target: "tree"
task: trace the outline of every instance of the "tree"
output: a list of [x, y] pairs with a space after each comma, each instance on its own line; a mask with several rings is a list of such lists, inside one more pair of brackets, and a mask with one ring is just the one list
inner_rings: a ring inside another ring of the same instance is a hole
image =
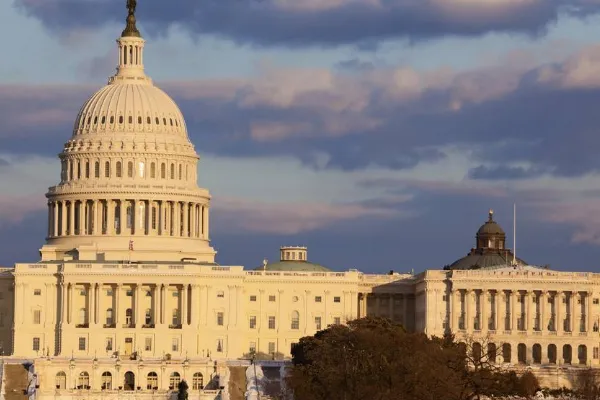
[[600, 399], [600, 389], [597, 374], [591, 367], [580, 372], [577, 377], [576, 384], [576, 391], [580, 397], [584, 400], [596, 400]]
[[329, 399], [352, 400], [366, 399], [375, 400], [393, 399], [404, 400], [472, 400], [484, 395], [509, 395], [518, 394], [520, 381], [516, 374], [503, 371], [495, 365], [495, 347], [469, 340], [465, 343], [456, 343], [452, 334], [439, 338], [429, 338], [423, 333], [407, 333], [403, 327], [385, 319], [365, 318], [349, 322], [347, 326], [335, 325], [317, 333], [312, 337], [304, 337], [292, 350], [293, 364], [286, 383], [293, 391], [295, 400], [324, 400]]
[[177, 399], [180, 400], [187, 400], [188, 398], [188, 393], [187, 391], [189, 387], [185, 380], [182, 380], [178, 385], [178, 390]]

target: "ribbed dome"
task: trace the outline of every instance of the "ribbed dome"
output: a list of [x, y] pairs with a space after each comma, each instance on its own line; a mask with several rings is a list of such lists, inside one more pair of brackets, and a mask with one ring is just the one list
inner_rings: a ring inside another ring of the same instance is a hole
[[176, 103], [163, 91], [149, 82], [144, 77], [142, 82], [130, 83], [114, 80], [94, 94], [86, 101], [80, 111], [74, 127], [73, 135], [124, 133], [130, 132], [135, 134], [156, 133], [177, 135], [187, 139], [187, 135], [184, 118]]
[[505, 233], [499, 224], [494, 221], [488, 221], [482, 225], [479, 229], [477, 234], [487, 234], [485, 235], [496, 234], [501, 235], [505, 234]]

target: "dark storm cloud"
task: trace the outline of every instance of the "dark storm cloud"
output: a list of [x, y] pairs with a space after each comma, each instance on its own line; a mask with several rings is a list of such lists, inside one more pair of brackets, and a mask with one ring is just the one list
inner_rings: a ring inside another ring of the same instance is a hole
[[542, 169], [536, 168], [515, 167], [507, 166], [488, 167], [486, 166], [478, 166], [478, 167], [470, 169], [468, 175], [472, 179], [491, 180], [518, 179], [522, 179], [538, 177], [546, 172], [550, 172]]
[[[485, 2], [449, 0], [429, 1], [397, 0], [306, 0], [286, 1], [264, 0], [180, 0], [176, 1], [146, 0], [139, 3], [138, 14], [149, 34], [156, 35], [164, 34], [171, 25], [181, 25], [193, 35], [212, 34], [230, 39], [236, 42], [265, 46], [333, 46], [342, 44], [375, 45], [379, 39], [404, 38], [418, 40], [449, 35], [476, 36], [493, 31], [516, 32], [535, 34], [543, 31], [546, 26], [557, 19], [561, 12], [585, 16], [598, 12], [600, 5], [586, 0], [542, 0], [522, 2], [507, 1]], [[125, 0], [88, 1], [76, 0], [16, 0], [17, 6], [39, 19], [51, 30], [61, 32], [79, 28], [98, 27], [106, 23], [123, 21]]]

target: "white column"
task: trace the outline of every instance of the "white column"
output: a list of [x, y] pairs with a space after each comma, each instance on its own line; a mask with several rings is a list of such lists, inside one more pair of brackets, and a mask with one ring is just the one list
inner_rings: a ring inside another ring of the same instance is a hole
[[494, 304], [495, 308], [494, 315], [494, 328], [496, 332], [498, 332], [503, 328], [500, 326], [501, 322], [501, 311], [500, 304], [502, 300], [501, 291], [497, 290], [494, 293]]
[[68, 322], [69, 324], [73, 324], [73, 305], [74, 289], [74, 285], [72, 282], [69, 287], [68, 306]]
[[158, 222], [157, 229], [157, 235], [163, 235], [164, 227], [164, 217], [163, 212], [164, 214], [163, 203], [165, 203], [161, 200], [157, 202], [157, 224]]
[[[555, 298], [556, 325], [557, 334], [561, 334], [564, 330], [563, 315], [562, 309], [563, 307], [562, 302], [564, 294], [560, 291], [557, 291], [554, 298]], [[559, 350], [559, 346], [557, 344], [557, 360], [560, 354]]]
[[164, 285], [161, 285], [161, 321], [162, 325], [167, 323], [166, 318], [166, 298], [167, 286], [163, 284]]
[[[539, 324], [540, 332], [543, 332], [542, 333], [547, 330], [547, 320], [546, 311], [547, 297], [547, 293], [546, 291], [542, 291], [540, 292], [539, 301]], [[548, 349], [544, 349], [546, 350], [541, 353], [546, 353]]]
[[67, 210], [66, 201], [63, 200], [61, 203], [61, 230], [60, 235], [65, 237], [66, 233], [67, 221], [67, 216], [68, 212]]
[[191, 301], [190, 308], [191, 320], [191, 324], [194, 328], [198, 326], [198, 321], [199, 313], [198, 309], [199, 299], [199, 285], [195, 284], [194, 284], [192, 285], [191, 286]]
[[86, 233], [85, 226], [86, 228], [85, 208], [85, 201], [81, 201], [80, 200], [78, 209], [79, 217], [79, 235], [85, 235]]
[[141, 287], [141, 283], [137, 283], [136, 285], [135, 298], [134, 321], [133, 321], [137, 329], [138, 328], [144, 323], [142, 316], [141, 318], [142, 309], [141, 311], [141, 305], [142, 301], [141, 300], [142, 292]]
[[121, 320], [120, 319], [120, 300], [121, 284], [117, 284], [114, 289], [115, 293], [114, 292], [115, 298], [115, 309], [113, 312], [115, 327], [116, 325], [117, 327]]
[[591, 335], [593, 328], [592, 303], [593, 305], [593, 293], [592, 291], [588, 291], [586, 295], [586, 309], [587, 307], [586, 315], [586, 325], [587, 335]]
[[465, 330], [470, 334], [473, 330], [473, 323], [472, 306], [471, 302], [472, 294], [472, 290], [468, 289], [467, 289], [465, 293], [465, 312], [466, 316], [465, 317]]
[[515, 334], [518, 329], [517, 323], [518, 321], [518, 314], [520, 314], [520, 309], [517, 307], [518, 303], [518, 297], [520, 294], [518, 291], [514, 290], [512, 291], [511, 292], [511, 329], [513, 334]]
[[109, 235], [114, 235], [115, 233], [115, 228], [114, 224], [115, 220], [115, 203], [112, 199], [107, 199], [106, 202], [106, 234]]
[[53, 202], [53, 215], [54, 215], [52, 223], [53, 223], [52, 229], [54, 237], [58, 236], [58, 232], [59, 210], [58, 202], [54, 201], [56, 202]]
[[184, 326], [188, 325], [188, 285], [184, 284], [182, 288], [182, 299], [181, 318], [181, 322], [182, 326]]
[[69, 218], [70, 222], [69, 227], [70, 225], [69, 235], [75, 235], [75, 216], [76, 202], [77, 201], [73, 200], [71, 202], [70, 200], [69, 215], [70, 213]]
[[480, 328], [483, 333], [487, 333], [488, 329], [488, 308], [492, 305], [488, 301], [488, 297], [489, 293], [486, 289], [482, 289], [480, 296], [480, 304], [481, 312], [480, 319], [481, 317], [480, 324]]
[[63, 282], [60, 283], [61, 293], [61, 321], [62, 325], [67, 323], [67, 312], [68, 308], [67, 291], [68, 284], [63, 281]]
[[127, 201], [122, 199], [119, 202], [119, 208], [120, 206], [119, 214], [120, 212], [119, 221], [119, 234], [122, 235], [126, 235], [127, 225], [126, 217]]
[[89, 283], [87, 292], [88, 300], [87, 321], [88, 325], [93, 325], [95, 320], [95, 284], [90, 284]]
[[531, 311], [532, 309], [531, 305], [533, 300], [532, 298], [533, 292], [531, 291], [527, 291], [524, 297], [524, 298], [526, 302], [526, 307], [525, 328], [530, 336], [532, 334], [533, 322], [533, 316]]
[[98, 200], [94, 200], [93, 203], [93, 219], [94, 223], [93, 230], [93, 234], [97, 235], [101, 235], [102, 229], [102, 227], [100, 222], [102, 218], [101, 217], [102, 210], [101, 206], [101, 202]]

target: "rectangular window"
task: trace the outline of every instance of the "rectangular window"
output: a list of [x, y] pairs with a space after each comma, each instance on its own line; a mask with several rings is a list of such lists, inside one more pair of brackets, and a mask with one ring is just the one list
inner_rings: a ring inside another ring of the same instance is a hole
[[299, 318], [295, 317], [292, 317], [291, 322], [291, 329], [296, 330], [300, 329], [299, 328]]
[[41, 296], [41, 289], [34, 289], [34, 296]]
[[81, 289], [80, 291], [80, 295], [82, 296], [86, 296], [86, 289]]
[[596, 298], [593, 299], [593, 304], [597, 305], [600, 304], [600, 299]]
[[179, 297], [179, 291], [175, 291], [173, 292], [172, 293], [172, 297]]
[[126, 296], [131, 297], [133, 296], [133, 290], [127, 290], [126, 292]]
[[111, 337], [107, 337], [105, 341], [105, 347], [106, 351], [113, 351], [113, 339]]
[[594, 347], [593, 350], [593, 357], [594, 359], [598, 359], [599, 357], [599, 349], [598, 347]]
[[256, 329], [256, 316], [250, 316], [249, 321], [249, 325], [250, 329]]
[[112, 289], [108, 289], [106, 292], [106, 295], [109, 296], [113, 296], [113, 291]]
[[340, 325], [341, 323], [341, 318], [339, 317], [334, 317], [334, 324], [336, 325]]
[[337, 297], [334, 297], [334, 303], [340, 303], [341, 299], [339, 296], [335, 296]]
[[217, 325], [219, 326], [223, 326], [224, 324], [224, 313], [222, 312], [217, 312]]
[[320, 296], [316, 296], [315, 298], [315, 302], [320, 303], [322, 302], [322, 297]]
[[33, 323], [36, 324], [40, 324], [41, 322], [41, 310], [34, 310], [33, 315]]
[[32, 347], [33, 351], [39, 351], [40, 349], [40, 338], [38, 337], [34, 337]]
[[146, 337], [145, 340], [145, 351], [151, 351], [152, 349], [152, 338], [150, 337]]
[[84, 337], [79, 337], [78, 344], [78, 349], [81, 351], [85, 351], [86, 349], [86, 338]]
[[316, 330], [321, 330], [322, 328], [322, 321], [320, 316], [316, 317], [315, 318], [315, 326]]
[[255, 295], [251, 295], [250, 297], [250, 301], [252, 302], [256, 302], [257, 300], [257, 296]]
[[275, 325], [276, 321], [275, 316], [269, 316], [268, 321], [268, 329], [275, 329]]
[[172, 341], [172, 351], [177, 352], [179, 351], [179, 343], [178, 338], [173, 338]]
[[250, 342], [249, 347], [249, 352], [251, 353], [255, 353], [256, 351], [256, 342]]
[[272, 354], [276, 352], [276, 346], [275, 342], [269, 342], [268, 345], [268, 350], [269, 354]]
[[269, 295], [269, 302], [275, 302], [276, 300], [276, 296], [274, 295]]

